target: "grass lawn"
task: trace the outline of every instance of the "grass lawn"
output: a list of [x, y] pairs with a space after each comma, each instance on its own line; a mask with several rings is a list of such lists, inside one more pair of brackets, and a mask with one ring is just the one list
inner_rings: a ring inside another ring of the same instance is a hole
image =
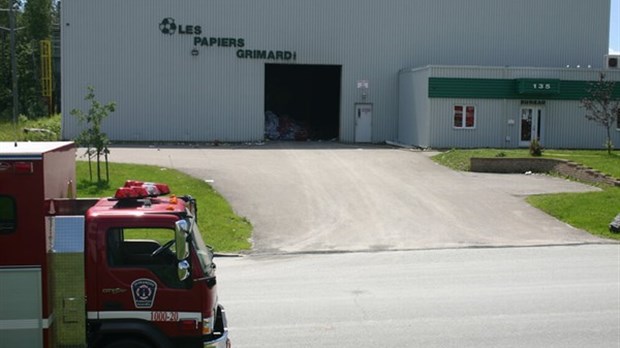
[[[231, 252], [251, 249], [251, 244], [249, 240], [253, 228], [248, 220], [235, 214], [224, 198], [205, 182], [174, 170], [161, 167], [126, 164], [110, 163], [110, 184], [98, 185], [90, 181], [88, 162], [78, 161], [76, 166], [77, 184], [77, 196], [82, 197], [100, 197], [113, 196], [117, 188], [122, 186], [127, 179], [166, 183], [170, 186], [171, 191], [179, 196], [189, 194], [197, 199], [199, 224], [205, 242], [213, 247], [217, 252]], [[96, 182], [96, 166], [93, 162], [93, 177]], [[102, 163], [102, 176], [105, 180], [104, 166]]]
[[535, 195], [527, 198], [527, 202], [554, 217], [573, 226], [587, 231], [595, 235], [611, 239], [620, 240], [620, 234], [610, 232], [608, 226], [609, 224], [620, 211], [620, 188], [615, 188], [609, 187], [600, 192], [576, 193], [568, 193], [545, 195]]
[[[609, 224], [620, 211], [620, 188], [605, 186], [599, 186], [604, 190], [600, 192], [578, 193], [569, 193], [531, 196], [527, 198], [528, 203], [556, 218], [573, 226], [587, 231], [595, 235], [611, 239], [620, 240], [620, 234], [611, 233], [608, 228]], [[620, 151], [615, 151], [610, 155], [604, 150], [545, 150], [542, 157], [565, 159], [579, 163], [620, 179]], [[470, 157], [504, 157], [513, 158], [530, 156], [527, 149], [508, 150], [504, 149], [485, 149], [457, 150], [453, 149], [434, 156], [433, 160], [452, 169], [466, 171], [470, 170]]]
[[[50, 117], [43, 117], [33, 120], [28, 120], [22, 116], [18, 121], [17, 128], [11, 120], [0, 119], [0, 141], [51, 141], [58, 140], [60, 133], [60, 123], [61, 117], [59, 113]], [[33, 132], [25, 133], [23, 129], [45, 129], [53, 133], [43, 132]]]

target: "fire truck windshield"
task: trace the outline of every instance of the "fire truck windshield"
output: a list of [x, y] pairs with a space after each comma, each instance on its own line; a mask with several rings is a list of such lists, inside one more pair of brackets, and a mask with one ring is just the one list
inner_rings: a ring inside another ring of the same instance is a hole
[[189, 220], [192, 227], [192, 242], [198, 256], [204, 276], [210, 276], [213, 269], [213, 263], [212, 265], [213, 256], [213, 252], [211, 247], [207, 247], [204, 242], [201, 234], [196, 222], [190, 216]]

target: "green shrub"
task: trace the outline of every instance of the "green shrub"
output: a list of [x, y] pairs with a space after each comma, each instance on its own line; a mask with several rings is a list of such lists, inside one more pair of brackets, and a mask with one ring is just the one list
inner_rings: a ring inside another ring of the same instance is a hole
[[531, 156], [535, 156], [537, 157], [542, 156], [543, 151], [543, 147], [540, 143], [537, 138], [535, 138], [530, 142], [529, 151], [529, 152]]

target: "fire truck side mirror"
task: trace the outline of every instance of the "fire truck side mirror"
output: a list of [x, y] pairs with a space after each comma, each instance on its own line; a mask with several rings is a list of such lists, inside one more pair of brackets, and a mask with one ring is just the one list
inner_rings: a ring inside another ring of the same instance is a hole
[[189, 245], [187, 239], [187, 235], [189, 231], [189, 226], [186, 220], [178, 220], [175, 224], [175, 243], [176, 257], [178, 261], [178, 267], [177, 271], [179, 280], [182, 281], [188, 278], [190, 272], [189, 270], [190, 266], [187, 260], [189, 256]]

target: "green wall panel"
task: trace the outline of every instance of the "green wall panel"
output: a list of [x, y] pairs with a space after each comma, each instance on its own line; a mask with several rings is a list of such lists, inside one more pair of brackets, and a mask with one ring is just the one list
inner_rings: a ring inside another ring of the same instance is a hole
[[[429, 98], [458, 98], [481, 99], [535, 99], [558, 100], [580, 100], [588, 95], [587, 90], [591, 85], [592, 82], [586, 81], [559, 81], [559, 94], [524, 94], [519, 92], [519, 84], [522, 79], [487, 79], [465, 78], [429, 78], [429, 88], [428, 92]], [[620, 82], [615, 85], [615, 96], [620, 98]]]

